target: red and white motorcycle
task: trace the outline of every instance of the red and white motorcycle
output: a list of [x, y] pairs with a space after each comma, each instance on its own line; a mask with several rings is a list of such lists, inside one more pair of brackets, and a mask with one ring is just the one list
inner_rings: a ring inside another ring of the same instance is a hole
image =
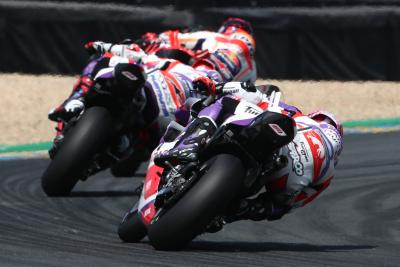
[[287, 163], [287, 159], [283, 158], [276, 153], [277, 149], [289, 143], [295, 137], [295, 124], [290, 112], [274, 112], [262, 109], [254, 104], [249, 109], [247, 104], [241, 102], [237, 109], [248, 110], [252, 112], [239, 112], [233, 115], [220, 126], [201, 152], [197, 161], [185, 163], [167, 161], [164, 168], [154, 164], [153, 159], [156, 153], [174, 148], [184, 127], [174, 122], [170, 124], [160, 144], [153, 153], [148, 169], [139, 201], [125, 216], [119, 226], [118, 233], [121, 239], [126, 242], [138, 242], [147, 235], [152, 246], [157, 249], [165, 250], [178, 249], [182, 248], [198, 235], [205, 232], [214, 232], [220, 228], [214, 226], [223, 225], [232, 208], [240, 199], [254, 195], [265, 185], [265, 180], [269, 173]]

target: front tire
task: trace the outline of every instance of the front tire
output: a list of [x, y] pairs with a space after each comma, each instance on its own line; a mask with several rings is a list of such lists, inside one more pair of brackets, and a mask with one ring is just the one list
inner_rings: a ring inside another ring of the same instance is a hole
[[122, 241], [130, 243], [134, 243], [138, 242], [144, 238], [147, 234], [147, 229], [142, 221], [139, 216], [140, 216], [137, 211], [136, 209], [135, 211], [131, 212], [129, 212], [120, 224], [118, 228], [118, 233], [119, 237]]
[[66, 134], [63, 142], [59, 150], [45, 171], [42, 177], [42, 187], [45, 193], [49, 196], [64, 196], [69, 195], [71, 191], [89, 165], [95, 153], [101, 151], [104, 147], [112, 131], [113, 121], [112, 117], [109, 111], [103, 107], [92, 107], [87, 110], [78, 121]]
[[155, 248], [161, 250], [170, 250], [181, 249], [197, 235], [201, 233], [212, 219], [223, 212], [231, 201], [237, 194], [240, 190], [243, 184], [245, 170], [241, 161], [235, 156], [228, 154], [222, 154], [215, 157], [208, 170], [190, 190], [171, 208], [157, 220], [149, 225], [148, 234], [151, 245]]

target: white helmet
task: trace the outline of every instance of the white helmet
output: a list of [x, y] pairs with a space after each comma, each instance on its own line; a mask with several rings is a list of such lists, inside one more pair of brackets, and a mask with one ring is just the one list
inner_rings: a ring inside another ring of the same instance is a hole
[[333, 154], [335, 165], [337, 164], [339, 155], [340, 155], [343, 148], [343, 128], [340, 122], [335, 118], [333, 114], [325, 111], [319, 111], [308, 114], [307, 116], [316, 121], [321, 123], [321, 128], [326, 136], [329, 140], [332, 145], [333, 149]]

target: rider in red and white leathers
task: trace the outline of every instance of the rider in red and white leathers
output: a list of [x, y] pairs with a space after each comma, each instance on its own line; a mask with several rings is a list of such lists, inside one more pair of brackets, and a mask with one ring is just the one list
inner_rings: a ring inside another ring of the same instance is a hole
[[[293, 140], [287, 145], [279, 149], [278, 154], [288, 159], [288, 164], [276, 170], [269, 174], [264, 190], [253, 199], [243, 199], [236, 204], [231, 214], [226, 218], [226, 222], [243, 219], [260, 220], [276, 220], [293, 209], [304, 206], [315, 198], [328, 187], [335, 174], [335, 169], [342, 147], [343, 130], [339, 122], [329, 113], [320, 111], [305, 115], [296, 108], [270, 98], [266, 98], [263, 92], [255, 90], [254, 86], [250, 86], [237, 82], [229, 82], [218, 90], [224, 93], [232, 92], [234, 94], [224, 96], [199, 112], [198, 117], [188, 125], [173, 149], [155, 155], [154, 162], [161, 165], [172, 158], [181, 162], [196, 160], [198, 153], [219, 125], [223, 123], [229, 115], [252, 111], [261, 113], [265, 110], [281, 113], [292, 117], [296, 124], [296, 134]], [[272, 109], [272, 105], [275, 101], [275, 105]]]
[[[176, 31], [167, 31], [158, 36], [152, 32], [143, 35], [140, 47], [136, 43], [124, 44], [114, 44], [97, 41], [88, 43], [85, 47], [93, 52], [102, 53], [109, 52], [115, 56], [126, 57], [136, 63], [144, 65], [147, 72], [153, 68], [158, 69], [169, 61], [174, 63], [162, 71], [162, 76], [158, 85], [155, 78], [161, 72], [155, 72], [148, 81], [156, 90], [169, 85], [170, 89], [156, 92], [160, 106], [165, 115], [168, 110], [173, 111], [182, 104], [176, 96], [175, 91], [168, 82], [175, 79], [164, 79], [163, 76], [180, 76], [182, 81], [175, 82], [180, 93], [184, 91], [186, 95], [190, 94], [187, 87], [189, 83], [200, 76], [206, 76], [218, 83], [234, 80], [255, 82], [256, 76], [256, 65], [253, 57], [255, 48], [255, 42], [252, 36], [252, 29], [250, 23], [238, 18], [230, 18], [225, 21], [220, 28], [218, 33], [207, 31], [188, 33], [180, 33]], [[70, 98], [50, 113], [50, 118], [56, 120], [61, 115], [73, 114], [84, 108], [84, 103], [81, 102], [82, 98], [77, 92], [85, 93], [92, 82], [89, 78], [83, 75], [75, 86]], [[163, 56], [167, 49], [178, 50], [192, 58], [186, 62], [191, 64], [193, 68], [187, 67]], [[76, 90], [83, 86], [84, 90]], [[143, 52], [143, 47], [148, 53]]]
[[169, 31], [161, 33], [158, 38], [161, 40], [161, 45], [166, 44], [170, 46], [182, 46], [191, 50], [207, 50], [209, 53], [193, 63], [194, 68], [202, 68], [206, 69], [211, 68], [215, 69], [220, 73], [222, 80], [215, 80], [219, 82], [236, 81], [249, 81], [254, 83], [257, 77], [256, 66], [254, 59], [255, 47], [255, 42], [252, 35], [253, 31], [250, 23], [239, 18], [230, 18], [223, 22], [218, 32], [206, 31], [202, 31], [183, 33], [176, 31]]
[[[256, 78], [256, 66], [253, 58], [255, 47], [251, 25], [246, 21], [236, 18], [230, 18], [223, 23], [218, 33], [206, 31], [187, 33], [180, 33], [176, 31], [167, 31], [158, 36], [150, 33], [145, 34], [146, 38], [145, 47], [149, 53], [145, 53], [136, 43], [120, 44], [104, 43], [99, 41], [87, 43], [86, 48], [95, 52], [110, 53], [115, 56], [127, 58], [138, 64], [143, 65], [145, 72], [157, 69], [161, 71], [154, 71], [147, 81], [147, 87], [152, 87], [156, 96], [161, 113], [168, 118], [175, 110], [182, 105], [188, 95], [192, 97], [191, 82], [204, 76], [208, 77], [218, 83], [233, 80], [254, 82]], [[83, 75], [75, 86], [71, 95], [63, 104], [50, 112], [49, 118], [56, 121], [64, 116], [68, 117], [84, 109], [83, 97], [92, 83], [89, 77]], [[178, 61], [162, 57], [163, 53], [156, 53], [166, 49], [180, 49], [180, 52], [187, 53], [192, 57], [191, 63], [193, 68], [186, 66]], [[198, 54], [192, 51], [200, 51]], [[148, 49], [152, 44], [153, 48]]]
[[[286, 156], [289, 160], [289, 164], [285, 167], [271, 174], [268, 179], [266, 187], [269, 192], [259, 195], [256, 199], [248, 201], [250, 204], [247, 217], [254, 220], [261, 219], [275, 220], [280, 218], [286, 213], [290, 211], [303, 206], [315, 199], [320, 193], [328, 187], [335, 174], [335, 169], [342, 149], [343, 141], [343, 131], [341, 126], [332, 114], [321, 111], [306, 115], [300, 114], [295, 115], [294, 119], [296, 123], [297, 133], [292, 142], [282, 148], [279, 153]], [[268, 209], [264, 212], [255, 208], [250, 207], [252, 203], [264, 203]]]
[[[206, 31], [202, 31], [182, 33], [177, 30], [172, 30], [164, 32], [158, 35], [150, 32], [145, 34], [139, 39], [135, 41], [148, 55], [154, 54], [161, 58], [171, 57], [191, 66], [198, 70], [208, 73], [208, 77], [219, 83], [231, 81], [249, 81], [254, 83], [257, 77], [256, 64], [254, 58], [255, 46], [255, 41], [252, 35], [253, 31], [250, 23], [239, 18], [230, 18], [223, 22], [218, 32]], [[113, 50], [121, 56], [125, 56], [129, 54], [130, 44], [114, 44], [99, 42], [88, 43], [94, 50], [101, 51], [108, 51]]]

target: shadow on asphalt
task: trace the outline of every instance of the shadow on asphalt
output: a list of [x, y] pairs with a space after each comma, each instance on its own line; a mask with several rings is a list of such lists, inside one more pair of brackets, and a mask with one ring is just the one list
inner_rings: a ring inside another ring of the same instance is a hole
[[228, 252], [251, 252], [274, 251], [281, 251], [304, 252], [333, 252], [354, 250], [369, 249], [373, 249], [378, 246], [364, 245], [312, 245], [304, 243], [287, 243], [265, 242], [222, 242], [200, 241], [196, 241], [198, 242], [193, 242], [184, 250], [189, 251], [205, 251]]
[[121, 197], [136, 196], [140, 196], [140, 192], [134, 191], [120, 191], [122, 190], [115, 191], [111, 190], [108, 190], [104, 191], [74, 191], [67, 197]]

